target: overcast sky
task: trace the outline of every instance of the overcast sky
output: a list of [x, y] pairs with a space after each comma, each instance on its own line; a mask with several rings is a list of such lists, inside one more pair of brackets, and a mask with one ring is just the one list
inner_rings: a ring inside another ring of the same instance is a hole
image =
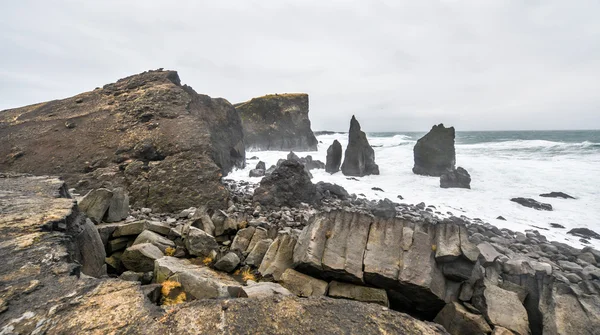
[[161, 67], [178, 71], [182, 81], [201, 93], [225, 98], [234, 103], [269, 93], [306, 92], [310, 94], [310, 116], [314, 130], [348, 130], [350, 115], [355, 114], [365, 131], [395, 131], [428, 130], [432, 124], [442, 122], [462, 130], [557, 129], [600, 129], [600, 1], [566, 0], [382, 1], [375, 0], [353, 1], [310, 0], [285, 1], [115, 0], [89, 1], [73, 0], [3, 1], [0, 12], [0, 110], [75, 95], [132, 74]]

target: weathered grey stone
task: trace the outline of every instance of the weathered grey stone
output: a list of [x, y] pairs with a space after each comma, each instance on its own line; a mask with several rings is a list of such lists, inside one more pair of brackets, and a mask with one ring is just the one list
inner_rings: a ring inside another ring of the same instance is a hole
[[273, 296], [290, 296], [294, 294], [279, 284], [271, 282], [261, 282], [257, 283], [249, 281], [247, 286], [243, 288], [249, 298], [261, 298]]
[[563, 269], [563, 270], [571, 272], [575, 272], [583, 270], [583, 268], [579, 265], [575, 263], [567, 261], [559, 260], [558, 263]]
[[448, 262], [457, 259], [462, 253], [460, 246], [460, 230], [458, 225], [454, 223], [443, 223], [435, 225], [436, 233], [436, 247], [435, 258], [437, 262]]
[[477, 262], [480, 252], [476, 245], [469, 240], [469, 235], [465, 225], [461, 224], [459, 225], [460, 241], [460, 245], [461, 251], [464, 257], [473, 262]]
[[293, 266], [293, 258], [294, 248], [296, 244], [297, 238], [289, 233], [280, 233], [275, 240], [269, 247], [264, 257], [258, 270], [263, 276], [271, 274], [278, 281], [285, 270]]
[[302, 297], [317, 296], [322, 296], [326, 294], [328, 286], [328, 282], [318, 279], [317, 279], [289, 268], [281, 275], [281, 285], [283, 286], [295, 294]]
[[362, 286], [346, 283], [336, 281], [332, 281], [329, 286], [328, 292], [328, 296], [338, 298], [342, 298], [383, 305], [384, 306], [389, 307], [389, 303], [386, 291], [382, 289]]
[[219, 259], [215, 264], [214, 267], [219, 270], [226, 272], [232, 272], [239, 265], [240, 261], [239, 257], [233, 252], [229, 252], [224, 256]]
[[187, 249], [191, 255], [201, 257], [205, 257], [209, 256], [213, 252], [218, 251], [219, 247], [217, 242], [214, 237], [197, 228], [193, 227], [190, 227], [185, 236], [185, 245]]
[[270, 246], [274, 241], [270, 239], [265, 239], [260, 241], [259, 241], [249, 253], [245, 260], [245, 264], [253, 266], [260, 266], [264, 257]]
[[119, 251], [110, 255], [110, 257], [105, 258], [105, 263], [106, 263], [108, 268], [109, 268], [114, 272], [119, 273], [124, 271], [124, 267], [121, 261], [121, 259], [123, 252]]
[[475, 289], [472, 301], [474, 306], [482, 312], [488, 322], [495, 326], [502, 326], [521, 335], [525, 335], [530, 334], [528, 314], [525, 308], [519, 299], [517, 293], [505, 290], [496, 286], [479, 282]]
[[79, 256], [82, 266], [81, 270], [83, 273], [93, 277], [100, 277], [106, 274], [105, 260], [106, 256], [105, 249], [100, 236], [94, 224], [88, 219], [81, 226], [81, 232], [74, 238], [78, 246]]
[[366, 282], [374, 285], [383, 286], [383, 282], [395, 283], [398, 279], [399, 274], [403, 257], [403, 253], [402, 244], [397, 242], [403, 240], [403, 232], [405, 228], [402, 221], [394, 219], [375, 218], [370, 228], [367, 244], [364, 255], [364, 277]]
[[130, 247], [125, 250], [121, 258], [123, 265], [129, 270], [136, 272], [143, 272], [152, 271], [154, 268], [154, 261], [164, 256], [160, 249], [153, 245], [149, 243], [144, 243], [136, 245]]
[[442, 269], [444, 276], [452, 280], [461, 281], [467, 280], [471, 277], [473, 270], [475, 264], [472, 262], [463, 258], [459, 258], [454, 261], [442, 264]]
[[215, 225], [210, 216], [207, 212], [205, 207], [196, 210], [192, 218], [193, 221], [192, 226], [200, 229], [210, 235], [215, 236]]
[[587, 277], [586, 279], [600, 279], [600, 269], [595, 266], [591, 265], [587, 265], [580, 273]]
[[490, 327], [483, 316], [471, 313], [465, 309], [462, 305], [456, 302], [452, 302], [447, 304], [438, 314], [433, 321], [442, 325], [450, 334], [455, 335], [478, 334], [487, 334], [492, 331]]
[[133, 243], [135, 245], [145, 243], [150, 243], [157, 247], [165, 254], [167, 248], [175, 248], [175, 243], [172, 241], [160, 235], [149, 230], [145, 230], [137, 237]]
[[594, 256], [592, 253], [588, 252], [584, 252], [577, 256], [578, 259], [586, 262], [593, 265], [596, 265], [596, 261]]
[[150, 231], [154, 232], [163, 236], [169, 236], [171, 233], [172, 229], [169, 224], [163, 222], [153, 221], [148, 221], [145, 228]]
[[138, 235], [142, 233], [146, 229], [147, 221], [141, 220], [142, 221], [137, 221], [120, 224], [116, 228], [113, 233], [113, 237], [129, 236], [134, 235]]
[[110, 205], [113, 194], [110, 190], [103, 188], [92, 190], [87, 193], [79, 203], [79, 208], [96, 224], [101, 223]]
[[236, 232], [238, 228], [237, 221], [234, 215], [230, 215], [225, 212], [221, 210], [216, 210], [211, 219], [215, 228], [214, 233], [215, 237], [224, 235], [228, 235]]
[[486, 242], [483, 242], [478, 245], [477, 246], [480, 252], [480, 260], [482, 265], [486, 267], [492, 264], [496, 259], [502, 255], [490, 244]]
[[243, 252], [247, 250], [256, 228], [251, 226], [243, 229], [239, 230], [234, 238], [233, 242], [232, 242], [230, 250], [234, 251], [237, 250]]
[[119, 277], [119, 279], [127, 281], [132, 281], [136, 282], [141, 281], [144, 274], [139, 272], [128, 271], [124, 271]]
[[516, 335], [513, 332], [503, 327], [495, 327], [491, 335]]
[[254, 248], [258, 242], [268, 238], [268, 233], [266, 229], [257, 226], [246, 250], [242, 250], [249, 252], [254, 249]]
[[105, 222], [117, 222], [126, 219], [129, 213], [129, 196], [125, 192], [123, 188], [117, 188], [112, 191], [113, 194], [106, 214]]
[[531, 276], [535, 275], [535, 271], [531, 265], [528, 259], [521, 258], [512, 259], [507, 261], [502, 264], [503, 272], [512, 275], [531, 275]]
[[119, 237], [115, 239], [113, 239], [108, 241], [106, 249], [109, 254], [114, 253], [114, 252], [126, 249], [128, 244], [131, 242], [131, 239], [127, 237]]

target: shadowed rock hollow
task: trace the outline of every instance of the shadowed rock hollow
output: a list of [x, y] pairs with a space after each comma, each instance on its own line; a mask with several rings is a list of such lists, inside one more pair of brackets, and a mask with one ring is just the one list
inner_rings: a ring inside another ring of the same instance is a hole
[[244, 137], [247, 148], [253, 150], [316, 151], [318, 142], [310, 127], [310, 121], [308, 117], [309, 107], [308, 94], [297, 93], [299, 94], [277, 94], [254, 98], [249, 101], [235, 105], [241, 117], [243, 125]]
[[162, 211], [174, 211], [205, 203], [213, 207], [222, 207], [228, 192], [220, 184], [220, 178], [234, 167], [243, 167], [245, 163], [245, 149], [240, 117], [228, 100], [198, 94], [191, 87], [181, 84], [177, 72], [159, 70], [141, 73], [72, 97], [0, 112], [0, 170], [25, 173], [58, 175], [64, 178], [70, 186], [82, 191], [102, 187], [127, 187], [133, 207], [149, 207]]

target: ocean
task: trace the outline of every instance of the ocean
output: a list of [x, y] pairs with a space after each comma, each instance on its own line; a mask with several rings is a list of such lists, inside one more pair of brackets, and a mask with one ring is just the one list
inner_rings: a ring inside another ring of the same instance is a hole
[[[369, 199], [381, 199], [388, 198], [395, 202], [415, 204], [422, 202], [435, 206], [442, 216], [449, 216], [448, 211], [457, 216], [465, 215], [470, 218], [479, 218], [498, 227], [524, 232], [536, 228], [550, 240], [560, 241], [580, 248], [587, 245], [580, 242], [578, 237], [567, 234], [570, 229], [584, 227], [600, 233], [600, 131], [474, 131], [470, 132], [457, 132], [455, 141], [457, 165], [467, 169], [472, 178], [471, 189], [440, 189], [439, 178], [413, 175], [413, 148], [416, 142], [426, 132], [401, 132], [367, 133], [368, 140], [375, 150], [375, 159], [380, 169], [380, 175], [361, 177], [358, 181], [350, 180], [340, 172], [331, 175], [322, 170], [312, 170], [313, 182], [324, 181], [341, 185], [350, 193], [362, 194]], [[301, 157], [308, 155], [325, 162], [327, 149], [336, 138], [346, 150], [347, 132], [316, 136], [319, 142], [318, 151], [298, 153]], [[524, 207], [509, 200], [515, 197], [528, 197], [553, 205], [554, 211], [539, 211]], [[275, 151], [247, 152], [247, 157], [257, 156], [269, 167], [289, 152]], [[248, 174], [258, 161], [250, 160], [246, 169], [233, 171], [227, 178], [259, 182], [261, 178], [249, 178]], [[552, 191], [562, 191], [578, 199], [543, 198], [538, 195]], [[592, 239], [590, 245], [600, 249], [600, 241]], [[552, 228], [549, 223], [558, 223], [566, 228], [562, 229]], [[374, 187], [382, 188], [384, 192], [371, 190]], [[498, 216], [504, 217], [507, 221], [497, 220]], [[405, 200], [398, 199], [400, 194]]]

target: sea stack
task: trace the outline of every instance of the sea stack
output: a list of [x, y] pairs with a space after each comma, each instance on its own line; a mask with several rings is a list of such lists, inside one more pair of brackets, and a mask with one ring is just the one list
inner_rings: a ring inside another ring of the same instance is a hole
[[348, 145], [346, 149], [343, 163], [341, 167], [342, 173], [347, 176], [353, 176], [378, 175], [379, 173], [379, 168], [377, 164], [375, 164], [375, 157], [373, 148], [370, 145], [366, 137], [366, 134], [362, 131], [359, 123], [353, 115], [350, 124]]
[[339, 171], [341, 163], [342, 155], [342, 147], [338, 140], [334, 140], [332, 145], [328, 148], [327, 152], [326, 161], [326, 166], [325, 168], [326, 172], [333, 174]]
[[471, 178], [468, 172], [463, 167], [458, 167], [457, 169], [446, 171], [440, 178], [440, 188], [463, 188], [470, 189]]
[[252, 150], [275, 150], [288, 151], [292, 150], [297, 152], [308, 151], [316, 151], [318, 142], [312, 131], [308, 115], [309, 109], [309, 102], [308, 95], [303, 93], [296, 94], [275, 94], [254, 98], [246, 102], [234, 105], [241, 116], [246, 148]]
[[414, 162], [413, 173], [421, 175], [432, 176], [440, 176], [446, 172], [454, 170], [456, 161], [454, 142], [455, 136], [455, 131], [454, 127], [445, 128], [443, 124], [433, 126], [431, 130], [424, 136], [418, 140], [414, 148]]

